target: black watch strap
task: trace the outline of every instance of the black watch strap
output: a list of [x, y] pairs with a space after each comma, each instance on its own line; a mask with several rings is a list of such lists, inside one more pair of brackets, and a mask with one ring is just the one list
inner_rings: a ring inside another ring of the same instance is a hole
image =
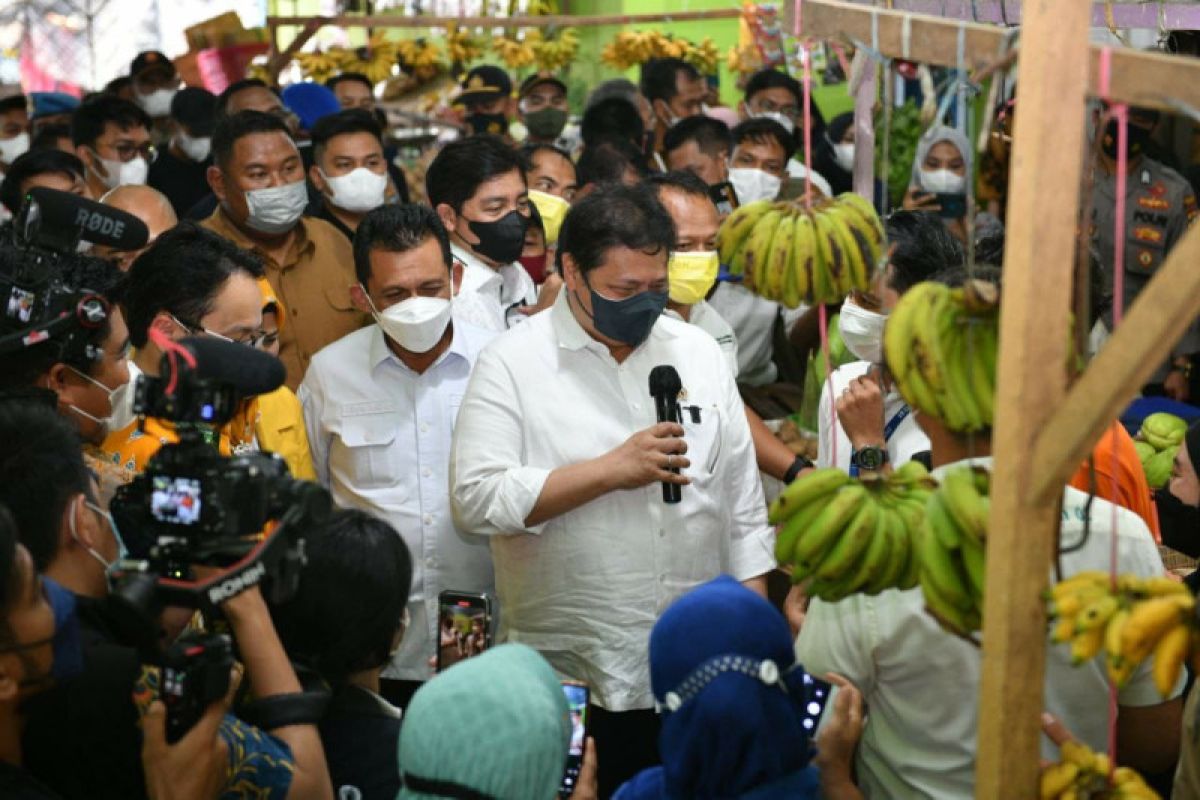
[[785, 473], [783, 480], [784, 483], [789, 484], [794, 481], [801, 471], [815, 466], [813, 462], [801, 455], [797, 455], [792, 464]]

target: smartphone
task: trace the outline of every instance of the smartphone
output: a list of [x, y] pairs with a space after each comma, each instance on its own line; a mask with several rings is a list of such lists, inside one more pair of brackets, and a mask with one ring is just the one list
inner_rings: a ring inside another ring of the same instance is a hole
[[492, 603], [488, 595], [447, 590], [439, 593], [439, 624], [436, 668], [439, 672], [458, 662], [479, 654], [492, 646]]
[[938, 214], [941, 218], [948, 219], [960, 219], [966, 216], [966, 198], [965, 194], [955, 194], [937, 193], [934, 195], [937, 204], [940, 208]]
[[830, 683], [814, 678], [805, 672], [803, 680], [805, 695], [806, 696], [802, 724], [807, 733], [815, 734], [830, 691]]
[[567, 702], [572, 728], [568, 757], [559, 793], [560, 798], [569, 798], [575, 788], [582, 765], [585, 750], [587, 714], [590, 692], [587, 685], [576, 681], [562, 680], [562, 686]]

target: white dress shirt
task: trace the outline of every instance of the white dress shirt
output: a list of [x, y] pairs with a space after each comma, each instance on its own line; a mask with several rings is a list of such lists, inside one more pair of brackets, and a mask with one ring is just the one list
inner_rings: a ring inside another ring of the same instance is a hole
[[[867, 798], [929, 797], [939, 800], [973, 798], [981, 658], [980, 649], [942, 630], [925, 610], [921, 588], [906, 591], [890, 590], [873, 597], [857, 594], [835, 604], [812, 599], [796, 645], [797, 660], [812, 674], [840, 673], [860, 688], [870, 713], [857, 753], [857, 783]], [[1087, 665], [1072, 666], [1067, 645], [1047, 642], [1044, 709], [1060, 718], [1073, 735], [1100, 753], [1107, 747], [1108, 688], [1102, 653]], [[1119, 572], [1147, 576], [1164, 574], [1164, 567], [1151, 534], [1141, 518], [1124, 508], [1116, 508]], [[1109, 570], [1115, 506], [1096, 497], [1090, 512], [1091, 533], [1082, 549], [1061, 555], [1064, 577], [1086, 570]], [[1082, 542], [1087, 495], [1068, 486], [1064, 491], [1060, 537], [1064, 547]], [[1118, 696], [1121, 706], [1146, 706], [1163, 702], [1152, 681], [1149, 658]], [[1041, 757], [1057, 760], [1056, 748], [1043, 736]], [[990, 467], [991, 459], [978, 459], [974, 461]], [[949, 466], [933, 471], [939, 478]]]
[[[460, 529], [491, 535], [504, 638], [534, 646], [562, 674], [589, 683], [595, 703], [612, 711], [647, 709], [654, 705], [649, 683], [648, 638], [654, 622], [674, 599], [722, 572], [744, 581], [773, 569], [773, 542], [744, 408], [721, 351], [708, 333], [663, 315], [656, 323], [648, 339], [619, 365], [605, 346], [591, 338], [573, 317], [565, 290], [552, 308], [498, 338], [481, 354], [463, 401], [452, 450], [452, 503]], [[635, 490], [615, 491], [538, 526], [524, 524], [552, 470], [603, 456], [657, 421], [647, 379], [652, 367], [674, 365], [686, 391], [681, 401], [692, 483], [682, 488], [682, 502], [664, 505], [660, 482]]]
[[[818, 467], [836, 466], [844, 471], [850, 471], [852, 445], [839, 418], [836, 428], [836, 462], [834, 458], [833, 430], [833, 413], [831, 409], [830, 383], [828, 379], [823, 381], [818, 408]], [[897, 466], [912, 460], [913, 455], [930, 449], [929, 440], [918, 424], [915, 415], [910, 412], [896, 427], [886, 444], [891, 464]], [[857, 361], [841, 366], [834, 370], [831, 376], [833, 387], [832, 396], [835, 402], [852, 380], [866, 375], [871, 365], [868, 361]], [[884, 426], [907, 404], [894, 388], [884, 396]]]
[[519, 262], [493, 269], [468, 250], [452, 243], [451, 248], [453, 259], [463, 270], [461, 284], [455, 296], [455, 317], [482, 329], [501, 332], [527, 318], [517, 310], [522, 306], [534, 306], [537, 301], [537, 289], [533, 280]]
[[315, 469], [320, 483], [329, 489], [337, 505], [365, 510], [387, 521], [401, 534], [412, 555], [413, 579], [409, 603], [411, 622], [400, 647], [384, 674], [388, 678], [423, 681], [432, 675], [427, 661], [435, 654], [438, 593], [445, 590], [494, 593], [493, 571], [487, 539], [458, 532], [453, 525], [448, 499], [448, 461], [454, 422], [479, 350], [495, 335], [455, 319], [451, 345], [422, 375], [412, 371], [388, 348], [379, 325], [370, 325], [325, 347], [314, 357], [299, 391]]
[[[688, 322], [705, 331], [717, 342], [725, 356], [735, 381], [739, 373], [737, 340], [732, 327], [705, 300], [701, 300], [690, 307]], [[683, 317], [669, 307], [664, 313], [675, 319], [683, 321]]]
[[806, 309], [804, 305], [792, 310], [758, 296], [738, 283], [721, 282], [706, 303], [730, 325], [736, 336], [740, 382], [752, 386], [762, 386], [774, 383], [779, 376], [774, 360], [774, 337], [776, 320], [782, 315], [786, 330]]

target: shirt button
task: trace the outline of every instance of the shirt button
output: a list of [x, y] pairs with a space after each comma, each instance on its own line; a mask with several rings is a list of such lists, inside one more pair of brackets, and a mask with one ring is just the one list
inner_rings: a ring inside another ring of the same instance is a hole
[[423, 518], [423, 523], [428, 526], [433, 524], [433, 515], [429, 514], [425, 514]]
[[432, 476], [432, 471], [428, 468], [424, 468], [422, 471], [422, 475], [427, 478]]
[[633, 410], [640, 410], [640, 404], [636, 403], [632, 404], [632, 406]]
[[299, 310], [294, 305], [291, 310], [294, 317], [298, 317], [299, 315]]
[[658, 535], [661, 537], [665, 537], [665, 529], [660, 528], [658, 531]]
[[426, 423], [421, 423], [420, 428], [419, 428], [421, 433], [427, 433], [429, 429], [429, 425]]
[[432, 557], [428, 557], [425, 561], [426, 566], [430, 568], [434, 567], [437, 561]]

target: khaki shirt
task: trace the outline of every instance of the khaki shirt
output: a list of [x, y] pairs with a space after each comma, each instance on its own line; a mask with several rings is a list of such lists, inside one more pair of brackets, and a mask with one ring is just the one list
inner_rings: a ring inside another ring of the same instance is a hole
[[287, 369], [287, 385], [294, 390], [298, 387], [312, 358], [320, 349], [367, 324], [371, 318], [353, 308], [349, 289], [356, 281], [352, 248], [347, 239], [327, 222], [307, 217], [301, 218], [296, 237], [282, 263], [277, 263], [243, 232], [219, 209], [201, 225], [228, 239], [241, 248], [253, 251], [263, 259], [267, 278], [287, 312], [287, 324], [280, 326], [280, 357]]

